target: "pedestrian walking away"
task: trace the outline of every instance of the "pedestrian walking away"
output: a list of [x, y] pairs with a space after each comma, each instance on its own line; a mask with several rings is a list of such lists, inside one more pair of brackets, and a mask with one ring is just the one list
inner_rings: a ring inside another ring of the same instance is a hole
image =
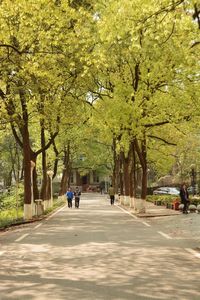
[[70, 187], [66, 193], [66, 195], [68, 203], [68, 208], [72, 208], [72, 202], [74, 195], [72, 191], [71, 192], [71, 188]]
[[113, 205], [114, 205], [115, 198], [115, 194], [114, 189], [112, 185], [111, 184], [108, 190], [108, 193], [110, 197], [110, 204]]
[[181, 202], [184, 206], [183, 209], [183, 213], [187, 214], [188, 212], [189, 199], [189, 195], [187, 189], [187, 187], [185, 183], [184, 182], [181, 186], [180, 190], [180, 194]]
[[75, 201], [75, 208], [79, 208], [80, 201], [80, 197], [81, 193], [78, 187], [77, 186], [74, 193]]

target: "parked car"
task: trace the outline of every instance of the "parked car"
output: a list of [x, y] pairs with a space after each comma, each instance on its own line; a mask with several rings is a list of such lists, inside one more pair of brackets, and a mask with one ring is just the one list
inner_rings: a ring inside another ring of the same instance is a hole
[[177, 195], [177, 197], [180, 193], [180, 192], [179, 188], [173, 187], [160, 187], [155, 190], [153, 192], [154, 195], [160, 195], [158, 194], [168, 195], [166, 194], [171, 195]]

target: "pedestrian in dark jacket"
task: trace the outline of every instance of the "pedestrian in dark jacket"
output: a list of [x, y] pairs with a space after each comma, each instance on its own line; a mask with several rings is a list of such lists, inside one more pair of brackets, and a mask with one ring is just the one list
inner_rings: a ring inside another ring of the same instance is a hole
[[108, 193], [110, 197], [110, 204], [113, 205], [114, 205], [115, 197], [115, 192], [113, 187], [112, 184], [111, 184], [108, 190]]
[[183, 209], [183, 213], [186, 213], [187, 215], [188, 211], [189, 199], [189, 195], [187, 189], [186, 184], [182, 184], [181, 188], [180, 189], [180, 193], [181, 203], [184, 205]]
[[68, 207], [71, 208], [72, 208], [72, 202], [74, 194], [73, 193], [71, 190], [71, 189], [70, 187], [66, 193], [66, 195], [68, 203]]
[[81, 192], [80, 192], [78, 187], [77, 186], [74, 193], [75, 201], [75, 207], [78, 208], [79, 208], [80, 200], [80, 198]]

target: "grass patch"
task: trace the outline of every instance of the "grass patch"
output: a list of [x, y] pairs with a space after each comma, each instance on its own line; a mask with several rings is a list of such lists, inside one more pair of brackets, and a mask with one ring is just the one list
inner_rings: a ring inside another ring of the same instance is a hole
[[17, 213], [16, 208], [11, 208], [7, 210], [0, 211], [0, 228], [3, 228], [13, 224], [16, 224], [22, 221], [23, 219], [23, 208], [19, 208]]
[[16, 188], [12, 187], [9, 192], [4, 193], [0, 195], [0, 228], [4, 228], [9, 226], [10, 225], [20, 223], [23, 219], [23, 190], [20, 186], [17, 191]]
[[[14, 195], [11, 195], [7, 194], [2, 197], [1, 196], [1, 201], [0, 203], [2, 204], [0, 210], [0, 228], [3, 228], [8, 227], [15, 224], [19, 224], [24, 221], [24, 216], [23, 201], [19, 201], [18, 205], [20, 205], [17, 210], [17, 208], [16, 199]], [[66, 200], [60, 199], [54, 199], [52, 208], [48, 208], [44, 213], [44, 215], [47, 215], [56, 209], [62, 206], [66, 203]]]

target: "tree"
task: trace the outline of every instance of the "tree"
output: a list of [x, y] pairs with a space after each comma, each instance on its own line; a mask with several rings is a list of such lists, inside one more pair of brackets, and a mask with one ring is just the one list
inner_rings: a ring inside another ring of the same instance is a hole
[[[2, 86], [0, 93], [3, 109], [7, 114], [7, 118], [10, 122], [13, 134], [23, 150], [24, 164], [24, 180], [25, 196], [24, 200], [28, 218], [31, 213], [30, 203], [31, 205], [31, 160], [35, 162], [38, 155], [43, 152], [43, 169], [45, 169], [45, 152], [53, 142], [58, 132], [60, 106], [64, 107], [63, 102], [70, 101], [71, 97], [67, 98], [75, 89], [74, 83], [76, 79], [84, 70], [81, 60], [88, 51], [86, 34], [80, 41], [80, 37], [83, 33], [82, 24], [88, 17], [83, 9], [77, 11], [63, 2], [55, 3], [44, 0], [39, 3], [15, 0], [12, 4], [9, 0], [1, 2], [0, 11], [1, 27], [0, 46], [2, 66], [1, 74], [2, 76]], [[40, 125], [41, 141], [41, 149], [35, 150], [30, 135], [32, 127], [36, 121]], [[49, 123], [50, 125], [48, 139], [46, 142], [45, 134]], [[38, 196], [36, 184], [34, 184], [34, 188], [35, 197]], [[34, 183], [36, 182], [36, 171], [34, 168]], [[43, 9], [44, 7], [48, 7], [48, 11]], [[57, 125], [53, 130], [53, 124]], [[45, 119], [48, 113], [48, 120]], [[55, 115], [55, 110], [59, 113]]]
[[99, 68], [101, 72], [97, 81], [96, 94], [101, 90], [104, 96], [102, 96], [106, 109], [104, 118], [115, 131], [115, 135], [120, 137], [118, 143], [127, 158], [132, 142], [142, 169], [142, 187], [141, 198], [145, 199], [146, 195], [148, 162], [148, 155], [147, 151], [149, 141], [162, 139], [157, 133], [161, 132], [161, 128], [170, 124], [175, 127], [187, 121], [196, 113], [194, 107], [190, 105], [193, 99], [197, 99], [196, 94], [197, 81], [194, 80], [198, 73], [195, 63], [197, 53], [191, 50], [190, 46], [196, 35], [196, 29], [189, 16], [185, 14], [184, 1], [159, 1], [155, 4], [152, 0], [144, 3], [141, 11], [141, 1], [128, 1], [115, 1], [99, 8], [100, 16], [98, 23], [101, 48], [101, 59]]

